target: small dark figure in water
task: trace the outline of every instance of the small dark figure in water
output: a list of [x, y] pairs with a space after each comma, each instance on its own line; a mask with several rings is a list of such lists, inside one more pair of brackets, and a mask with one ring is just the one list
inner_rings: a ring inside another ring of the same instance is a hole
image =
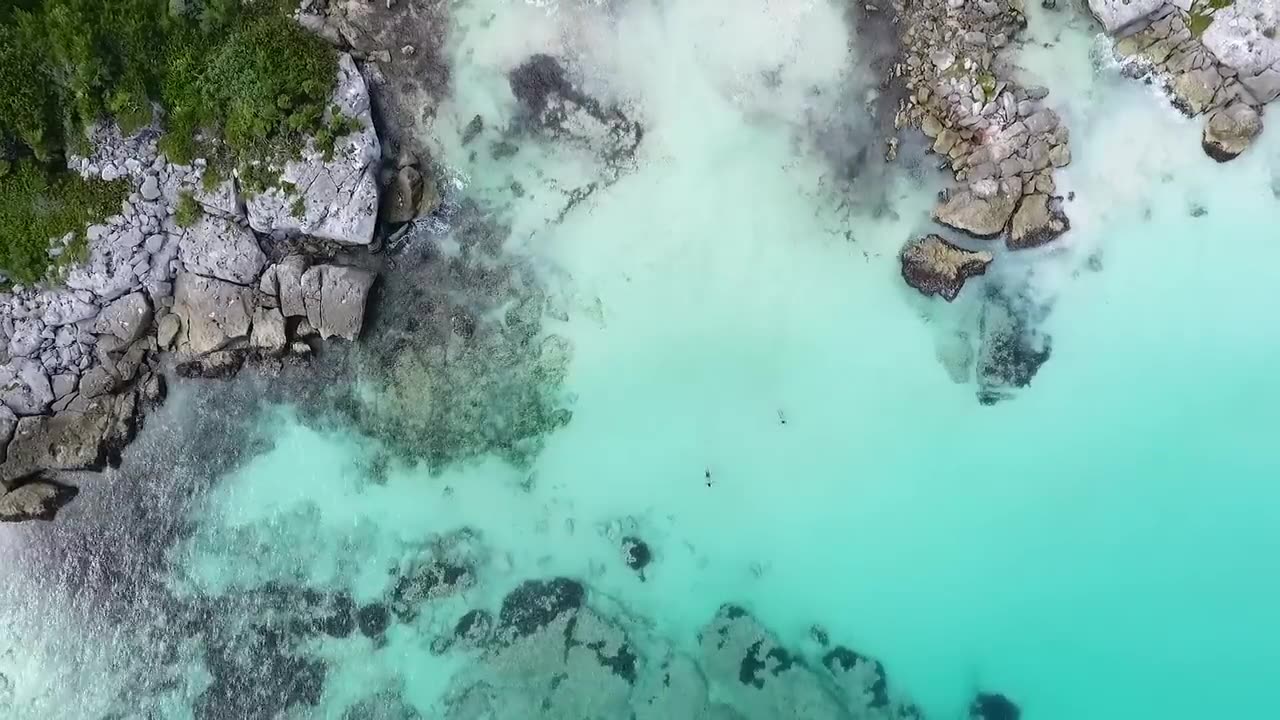
[[785, 414], [780, 408], [777, 412], [780, 424], [785, 425], [787, 424], [787, 420]]
[[705, 479], [707, 487], [711, 488], [713, 483], [712, 480], [712, 475], [710, 470], [706, 468], [705, 473]]

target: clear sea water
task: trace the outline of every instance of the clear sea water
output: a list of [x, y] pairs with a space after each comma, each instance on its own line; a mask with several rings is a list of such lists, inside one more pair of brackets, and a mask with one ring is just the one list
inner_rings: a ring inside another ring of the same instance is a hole
[[[470, 657], [430, 649], [467, 606], [493, 607], [522, 579], [563, 575], [583, 580], [593, 599], [665, 642], [686, 647], [723, 602], [741, 603], [787, 644], [804, 648], [812, 625], [886, 664], [891, 685], [936, 718], [958, 718], [978, 688], [1013, 697], [1028, 720], [1275, 718], [1280, 657], [1280, 467], [1274, 434], [1280, 426], [1280, 242], [1280, 135], [1273, 127], [1239, 160], [1219, 166], [1199, 151], [1199, 122], [1180, 117], [1154, 89], [1118, 75], [1087, 16], [1033, 7], [1028, 40], [1014, 59], [1028, 82], [1040, 80], [1071, 127], [1074, 161], [1059, 178], [1074, 228], [1053, 247], [1008, 258], [952, 305], [920, 297], [900, 281], [896, 251], [928, 226], [928, 210], [944, 181], [908, 142], [899, 165], [871, 163], [851, 186], [835, 182], [834, 163], [881, 151], [870, 137], [868, 40], [851, 32], [843, 12], [820, 0], [682, 0], [587, 3], [474, 0], [454, 4], [449, 39], [456, 93], [437, 110], [434, 145], [454, 181], [450, 198], [475, 201], [507, 228], [499, 255], [542, 288], [552, 303], [540, 333], [565, 339], [572, 352], [555, 397], [573, 412], [524, 468], [490, 454], [431, 469], [400, 456], [343, 415], [318, 415], [251, 373], [224, 386], [180, 385], [118, 470], [91, 480], [57, 525], [0, 527], [0, 717], [19, 718], [188, 717], [209, 673], [190, 642], [159, 658], [156, 637], [174, 637], [163, 603], [204, 598], [217, 624], [249, 621], [233, 598], [272, 582], [347, 593], [363, 604], [386, 592], [389, 569], [430, 536], [470, 527], [487, 557], [474, 588], [374, 640], [321, 638], [306, 647], [327, 669], [320, 700], [281, 717], [335, 717], [388, 688], [425, 717], [444, 717], [440, 699]], [[484, 151], [515, 111], [505, 72], [536, 51], [566, 57], [590, 93], [620, 103], [646, 126], [636, 162], [557, 221], [563, 192], [607, 173], [590, 153], [528, 138], [512, 158]], [[938, 360], [957, 333], [973, 329], [985, 283], [1004, 283], [1051, 309], [1038, 328], [1052, 337], [1052, 355], [1028, 388], [988, 408]], [[617, 533], [641, 535], [656, 555], [643, 582], [618, 559]], [[403, 254], [451, 242], [445, 221], [414, 233]], [[351, 362], [314, 383], [365, 386], [370, 366]], [[486, 135], [463, 147], [460, 132], [476, 113], [486, 117]]]

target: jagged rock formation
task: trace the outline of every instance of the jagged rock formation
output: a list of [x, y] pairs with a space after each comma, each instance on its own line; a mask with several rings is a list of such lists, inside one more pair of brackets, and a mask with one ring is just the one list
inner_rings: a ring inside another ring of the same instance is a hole
[[940, 236], [931, 234], [909, 244], [903, 251], [900, 257], [903, 277], [908, 284], [926, 295], [939, 295], [949, 302], [957, 297], [968, 278], [984, 274], [994, 257], [990, 252], [967, 250], [948, 242]]
[[[313, 146], [302, 161], [288, 164], [286, 178], [314, 180], [296, 187], [307, 212], [293, 223], [272, 215], [269, 197], [279, 197], [278, 189], [249, 199], [249, 215], [237, 180], [232, 178], [205, 189], [203, 160], [186, 167], [169, 163], [157, 150], [158, 130], [152, 126], [126, 138], [113, 126], [97, 126], [88, 131], [89, 156], [69, 156], [68, 167], [86, 177], [127, 180], [134, 189], [117, 215], [87, 229], [88, 259], [61, 277], [65, 287], [19, 287], [0, 295], [0, 404], [0, 429], [14, 427], [0, 475], [10, 492], [20, 490], [16, 480], [38, 470], [99, 469], [131, 439], [138, 422], [139, 394], [154, 402], [161, 394], [162, 352], [173, 350], [183, 373], [221, 376], [235, 371], [249, 351], [276, 357], [291, 347], [304, 356], [312, 351], [307, 336], [358, 338], [374, 272], [292, 254], [265, 273], [270, 257], [286, 253], [286, 232], [314, 232], [333, 240], [368, 244], [378, 214], [378, 141], [370, 118], [368, 90], [351, 58], [343, 56], [334, 101], [359, 127], [339, 138], [333, 161], [323, 160]], [[41, 511], [69, 494], [31, 488], [10, 504]], [[178, 224], [177, 205], [186, 193], [199, 204], [200, 214], [188, 228]], [[51, 245], [51, 258], [62, 253], [72, 236]], [[255, 222], [275, 235], [260, 239], [251, 228]]]
[[246, 203], [249, 223], [257, 232], [286, 236], [302, 234], [347, 244], [366, 245], [372, 241], [379, 207], [378, 163], [381, 157], [381, 147], [373, 125], [369, 91], [365, 80], [348, 54], [339, 56], [339, 76], [324, 122], [355, 121], [357, 129], [336, 140], [331, 153], [311, 139], [303, 150], [301, 159], [287, 162], [279, 174], [280, 184], [249, 197]]
[[961, 186], [949, 192], [933, 213], [936, 221], [983, 239], [1003, 235], [1024, 196], [1035, 194], [1054, 195], [1053, 171], [1070, 163], [1069, 134], [1054, 111], [1042, 104], [1049, 91], [1041, 87], [1024, 88], [1004, 76], [999, 56], [1026, 23], [1021, 0], [984, 0], [974, 3], [948, 2], [944, 0], [920, 0], [895, 4], [903, 54], [892, 75], [902, 80], [907, 93], [894, 120], [897, 127], [917, 126], [933, 143], [931, 148], [953, 172]]
[[1222, 163], [1239, 155], [1261, 131], [1261, 108], [1280, 95], [1280, 42], [1276, 38], [1280, 12], [1275, 0], [1235, 0], [1225, 3], [1203, 0], [1175, 2], [1135, 2], [1124, 6], [1126, 23], [1118, 28], [1110, 20], [1109, 7], [1120, 4], [1103, 0], [1091, 0], [1090, 7], [1108, 32], [1118, 36], [1113, 49], [1131, 75], [1153, 74], [1164, 87], [1177, 107], [1189, 116], [1207, 115], [1202, 147], [1209, 156]]

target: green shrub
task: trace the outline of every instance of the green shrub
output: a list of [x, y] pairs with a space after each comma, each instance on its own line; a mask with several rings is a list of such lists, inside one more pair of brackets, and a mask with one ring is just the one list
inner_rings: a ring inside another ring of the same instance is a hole
[[[71, 172], [53, 173], [44, 165], [32, 159], [17, 161], [8, 172], [0, 176], [0, 255], [0, 266], [11, 279], [23, 282], [33, 282], [43, 278], [50, 261], [48, 255], [49, 241], [73, 232], [82, 237], [85, 226], [119, 210], [121, 202], [128, 193], [127, 181], [86, 181]], [[60, 262], [74, 259], [74, 253], [65, 253]]]
[[189, 191], [182, 191], [179, 195], [178, 203], [175, 212], [175, 221], [179, 227], [186, 228], [190, 227], [198, 221], [202, 213], [202, 209], [200, 205], [196, 200], [193, 193]]
[[[113, 210], [115, 185], [98, 187], [64, 171], [66, 151], [82, 149], [85, 128], [102, 119], [114, 119], [127, 134], [151, 123], [154, 102], [164, 108], [164, 133], [159, 146], [170, 160], [185, 164], [202, 155], [211, 161], [204, 180], [215, 186], [225, 172], [237, 167], [250, 178], [246, 188], [256, 193], [278, 182], [265, 167], [297, 153], [308, 134], [332, 133], [349, 125], [340, 117], [325, 123], [322, 117], [338, 66], [335, 50], [291, 21], [291, 0], [0, 0], [0, 163], [17, 162], [18, 168], [4, 176], [4, 219], [0, 229], [0, 267], [16, 278], [35, 279], [44, 271], [44, 244], [72, 229], [36, 236], [78, 217], [90, 222]], [[22, 211], [22, 202], [43, 203]]]

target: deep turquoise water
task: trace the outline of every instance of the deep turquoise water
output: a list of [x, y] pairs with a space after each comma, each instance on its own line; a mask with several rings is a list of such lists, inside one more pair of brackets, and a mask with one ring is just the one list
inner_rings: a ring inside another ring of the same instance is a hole
[[[885, 663], [894, 692], [912, 697], [932, 717], [959, 717], [975, 690], [1000, 691], [1019, 703], [1027, 720], [1271, 717], [1280, 658], [1280, 530], [1274, 433], [1280, 422], [1276, 171], [1280, 140], [1271, 130], [1239, 161], [1218, 166], [1198, 151], [1199, 124], [1179, 117], [1152, 91], [1089, 59], [1095, 28], [1066, 11], [1033, 15], [1033, 37], [1018, 63], [1046, 78], [1072, 128], [1075, 160], [1061, 180], [1075, 229], [1055, 247], [1002, 261], [989, 279], [1051, 309], [1037, 328], [1052, 338], [1052, 355], [1029, 387], [991, 408], [978, 404], [973, 383], [955, 383], [937, 355], [960, 332], [974, 333], [984, 294], [979, 283], [949, 307], [902, 286], [894, 254], [923, 228], [942, 177], [904, 165], [838, 186], [830, 162], [854, 149], [815, 145], [816, 129], [836, 119], [869, 128], [857, 99], [869, 85], [840, 14], [820, 3], [682, 3], [544, 8], [479, 0], [455, 8], [456, 95], [438, 111], [439, 157], [458, 177], [454, 200], [470, 198], [510, 228], [497, 254], [522, 280], [484, 298], [461, 297], [483, 323], [509, 321], [505, 308], [535, 286], [549, 298], [537, 338], [562, 337], [541, 356], [569, 347], [565, 378], [545, 393], [573, 413], [523, 468], [489, 454], [431, 469], [404, 457], [398, 446], [439, 425], [438, 417], [373, 438], [365, 415], [318, 412], [316, 384], [360, 385], [369, 408], [383, 392], [398, 393], [400, 414], [432, 404], [421, 376], [408, 371], [390, 392], [378, 382], [385, 355], [332, 365], [322, 382], [236, 380], [228, 389], [185, 387], [153, 421], [123, 469], [87, 491], [58, 526], [0, 530], [0, 698], [14, 718], [190, 717], [213, 677], [202, 645], [217, 627], [261, 621], [269, 602], [254, 600], [269, 583], [350, 595], [358, 607], [381, 600], [426, 540], [467, 528], [477, 582], [463, 593], [426, 603], [413, 621], [392, 623], [382, 638], [308, 636], [293, 649], [326, 670], [319, 695], [283, 711], [285, 717], [342, 717], [361, 701], [435, 717], [470, 717], [449, 694], [486, 656], [431, 647], [469, 607], [494, 609], [521, 580], [566, 575], [587, 584], [589, 604], [627, 629], [642, 655], [670, 645], [696, 655], [696, 635], [724, 602], [741, 603], [796, 652], [815, 653], [810, 626]], [[621, 101], [647, 129], [635, 163], [556, 223], [566, 189], [610, 174], [590, 152], [528, 139], [513, 158], [483, 152], [493, 134], [463, 148], [455, 133], [479, 112], [497, 129], [513, 110], [504, 72], [535, 51], [571, 55], [597, 95]], [[619, 559], [619, 536], [641, 536], [655, 552], [643, 581]], [[400, 253], [454, 249], [461, 232], [444, 226], [420, 231]], [[200, 606], [203, 631], [174, 628], [175, 608]], [[546, 382], [513, 360], [502, 381]], [[762, 89], [759, 74], [777, 67], [777, 83]], [[520, 404], [503, 389], [486, 402]]]

